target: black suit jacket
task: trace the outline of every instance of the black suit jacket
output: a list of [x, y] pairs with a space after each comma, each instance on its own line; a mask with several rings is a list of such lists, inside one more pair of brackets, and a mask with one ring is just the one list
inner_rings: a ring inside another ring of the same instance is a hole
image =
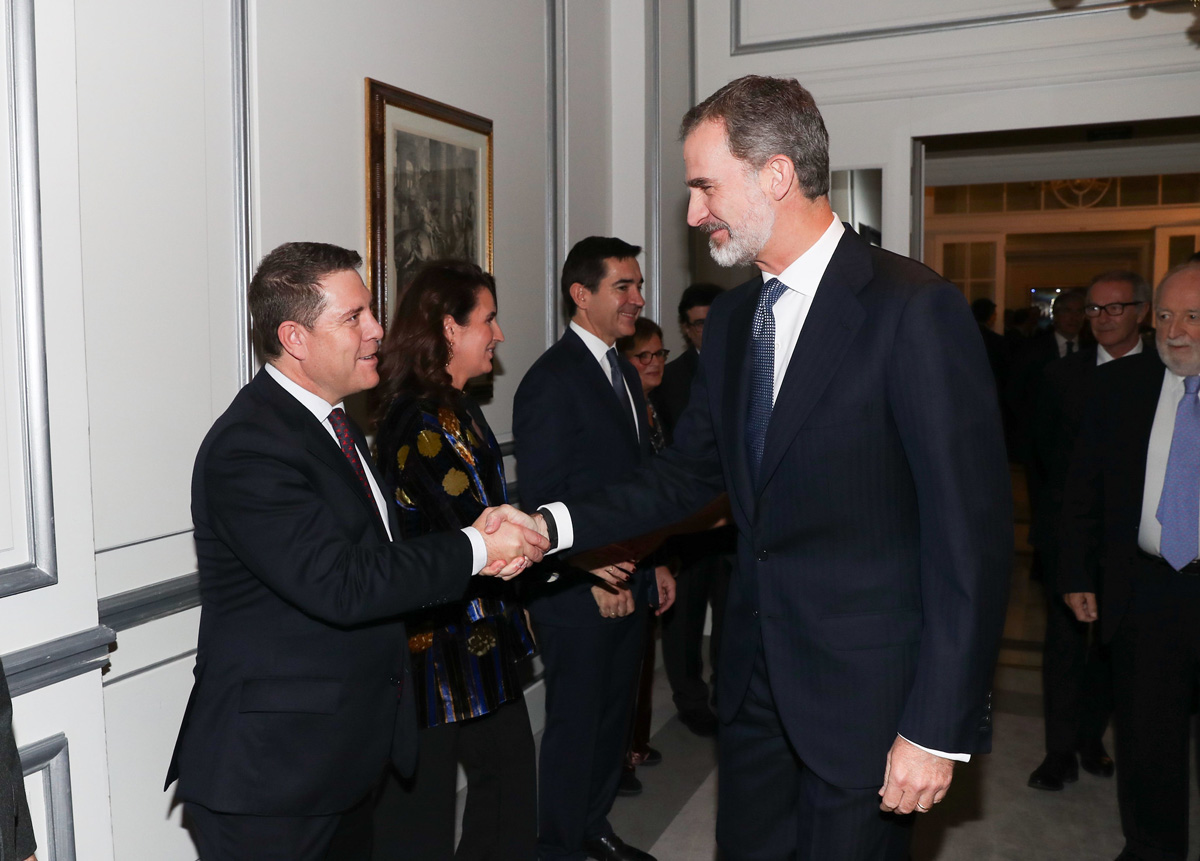
[[1100, 620], [1103, 637], [1110, 640], [1129, 604], [1134, 576], [1138, 568], [1138, 543], [1149, 442], [1166, 368], [1154, 349], [1096, 368], [1094, 383], [1071, 459], [1064, 496], [1060, 543], [1058, 591], [1063, 592], [1103, 592]]
[[729, 722], [741, 706], [761, 641], [779, 713], [799, 756], [823, 779], [847, 788], [878, 785], [896, 733], [927, 747], [950, 752], [981, 752], [990, 749], [990, 684], [1005, 610], [1012, 549], [1010, 489], [997, 402], [981, 339], [961, 293], [922, 265], [870, 246], [847, 227], [814, 297], [771, 416], [758, 481], [750, 475], [745, 441], [751, 325], [762, 284], [758, 278], [716, 299], [706, 322], [705, 343], [690, 403], [677, 428], [675, 443], [632, 480], [585, 499], [567, 500], [581, 548], [677, 520], [727, 488], [739, 534], [739, 561], [729, 592], [719, 676], [719, 717]]
[[[458, 598], [469, 581], [472, 557], [469, 539], [457, 531], [390, 543], [378, 513], [329, 431], [264, 371], [242, 389], [202, 442], [193, 472], [192, 501], [202, 606], [194, 685], [167, 778], [179, 777], [178, 797], [220, 812], [296, 816], [343, 811], [362, 799], [381, 775], [389, 759], [403, 772], [411, 772], [415, 757], [416, 732], [404, 626], [396, 614]], [[392, 535], [399, 535], [391, 505]], [[380, 481], [386, 499], [391, 491]]]
[[[513, 420], [520, 495], [523, 509], [531, 511], [544, 503], [594, 490], [612, 481], [628, 477], [652, 455], [646, 423], [646, 409], [638, 374], [625, 358], [617, 358], [639, 421], [636, 429], [628, 407], [620, 402], [605, 372], [577, 334], [571, 328], [537, 360], [522, 379], [515, 396]], [[597, 579], [554, 556], [525, 577], [527, 603], [538, 624], [575, 625], [606, 624], [589, 589]], [[634, 589], [645, 589], [645, 572], [639, 572]]]
[[0, 666], [0, 861], [11, 859], [22, 861], [34, 853], [36, 846], [25, 790], [22, 765], [16, 748], [12, 725], [12, 705], [6, 678]]
[[661, 385], [651, 393], [651, 398], [670, 438], [678, 421], [687, 405], [690, 396], [692, 384], [699, 366], [699, 353], [693, 348], [689, 347], [683, 354], [665, 366]]

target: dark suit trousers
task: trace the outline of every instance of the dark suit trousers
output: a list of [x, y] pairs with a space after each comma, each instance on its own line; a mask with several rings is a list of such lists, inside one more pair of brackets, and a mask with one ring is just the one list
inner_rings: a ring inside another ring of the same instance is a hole
[[731, 567], [730, 556], [715, 555], [690, 562], [681, 569], [676, 579], [676, 603], [663, 617], [662, 633], [663, 659], [673, 694], [674, 703], [680, 713], [708, 710], [709, 688], [703, 677], [702, 641], [707, 610], [710, 600], [714, 609], [710, 645], [710, 662], [715, 674]]
[[[747, 694], [732, 723], [720, 726], [718, 744], [719, 768], [717, 839], [723, 861], [903, 861], [907, 856], [913, 816], [897, 816], [879, 811], [878, 785], [861, 788], [840, 788], [826, 782], [806, 767], [791, 745], [779, 720], [760, 643]], [[884, 776], [880, 765], [880, 786]]]
[[1048, 753], [1073, 753], [1083, 745], [1101, 740], [1113, 708], [1111, 668], [1106, 647], [1101, 644], [1099, 626], [1093, 631], [1088, 624], [1079, 622], [1061, 597], [1052, 590], [1047, 590], [1047, 618], [1043, 657], [1043, 687], [1046, 749]]
[[371, 851], [370, 836], [370, 798], [346, 813], [318, 816], [266, 816], [220, 813], [191, 802], [184, 802], [185, 822], [196, 845], [200, 861], [369, 861]]
[[[420, 730], [417, 770], [408, 781], [390, 772], [374, 812], [374, 861], [451, 861], [522, 861], [533, 858], [536, 832], [536, 791], [535, 750], [525, 701], [519, 698], [480, 718]], [[468, 781], [461, 840], [455, 850], [455, 826], [457, 787], [457, 765], [461, 761]]]
[[1164, 572], [1163, 567], [1140, 562], [1133, 578], [1134, 597], [1111, 642], [1116, 708], [1118, 798], [1128, 853], [1140, 861], [1181, 861], [1187, 857], [1188, 833], [1190, 713], [1200, 668], [1200, 577]]
[[627, 742], [646, 625], [646, 607], [640, 604], [632, 615], [596, 625], [571, 627], [540, 624], [535, 614], [534, 623], [545, 669], [546, 723], [540, 750], [538, 859], [583, 859], [583, 841], [613, 833], [607, 817], [614, 801]]

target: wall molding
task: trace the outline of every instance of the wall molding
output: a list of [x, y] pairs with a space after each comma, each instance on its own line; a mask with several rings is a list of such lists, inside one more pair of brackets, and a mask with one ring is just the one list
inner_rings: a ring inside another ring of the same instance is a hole
[[660, 0], [646, 0], [646, 50], [645, 65], [646, 115], [645, 158], [646, 184], [646, 248], [644, 282], [650, 286], [651, 296], [646, 297], [647, 308], [642, 314], [656, 321], [662, 322], [662, 276], [661, 245], [662, 241], [661, 184], [662, 109], [660, 41], [661, 37]]
[[167, 580], [102, 598], [98, 602], [100, 624], [118, 632], [200, 606], [200, 592], [198, 571]]
[[42, 778], [46, 819], [46, 841], [48, 845], [38, 847], [38, 855], [46, 861], [76, 861], [76, 852], [68, 742], [65, 734], [60, 733], [22, 747], [18, 752], [25, 778], [40, 772]]
[[546, 0], [546, 124], [547, 168], [545, 202], [547, 217], [546, 223], [545, 318], [544, 335], [546, 348], [552, 346], [559, 337], [562, 310], [559, 297], [560, 267], [567, 249], [567, 187], [566, 178], [568, 151], [566, 145], [568, 107], [566, 98], [568, 69], [567, 56], [569, 47], [567, 35], [565, 0]]
[[889, 27], [860, 29], [807, 37], [797, 37], [748, 43], [743, 39], [741, 21], [741, 0], [730, 0], [731, 26], [731, 56], [791, 50], [855, 42], [1022, 23], [1034, 23], [1054, 19], [1071, 18], [1147, 7], [1177, 5], [1180, 0], [1111, 0], [1065, 9], [1055, 8], [1041, 11], [958, 18]]
[[15, 185], [13, 201], [16, 305], [18, 317], [17, 359], [24, 403], [19, 417], [24, 491], [28, 508], [26, 518], [30, 552], [25, 560], [0, 571], [0, 597], [57, 583], [58, 579], [54, 527], [42, 261], [41, 212], [34, 13], [34, 0], [8, 0], [6, 12], [8, 27], [7, 61], [9, 66], [11, 109], [9, 144]]
[[1, 658], [11, 693], [15, 697], [102, 668], [109, 663], [109, 648], [116, 640], [116, 631], [102, 625], [9, 653]]
[[250, 62], [250, 25], [248, 0], [231, 0], [232, 88], [233, 163], [235, 252], [235, 270], [239, 276], [234, 287], [238, 337], [239, 383], [244, 386], [255, 373], [255, 357], [251, 342], [247, 290], [255, 268], [255, 250], [253, 193], [252, 128], [249, 72]]

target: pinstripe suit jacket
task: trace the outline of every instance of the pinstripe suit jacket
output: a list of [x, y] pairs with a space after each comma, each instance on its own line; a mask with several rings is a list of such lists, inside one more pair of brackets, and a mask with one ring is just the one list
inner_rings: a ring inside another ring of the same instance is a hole
[[675, 443], [630, 482], [568, 503], [580, 550], [679, 519], [727, 489], [739, 534], [738, 567], [730, 589], [718, 680], [720, 718], [729, 722], [741, 705], [761, 641], [780, 717], [801, 759], [825, 780], [847, 788], [879, 785], [887, 752], [898, 733], [925, 747], [952, 752], [984, 752], [991, 748], [990, 685], [1006, 603], [1012, 544], [1010, 487], [999, 413], [987, 358], [962, 293], [922, 265], [868, 245], [848, 227], [817, 290], [776, 399], [757, 481], [750, 474], [745, 441], [751, 325], [762, 282], [757, 278], [716, 299], [706, 323], [705, 345], [687, 408], [675, 430]]

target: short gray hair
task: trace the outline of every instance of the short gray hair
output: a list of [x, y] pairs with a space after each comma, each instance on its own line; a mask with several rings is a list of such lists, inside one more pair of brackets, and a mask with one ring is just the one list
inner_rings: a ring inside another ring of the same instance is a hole
[[1170, 269], [1161, 280], [1155, 289], [1155, 304], [1158, 302], [1163, 288], [1166, 283], [1175, 276], [1190, 271], [1194, 271], [1200, 275], [1200, 261], [1193, 261], [1189, 260]]
[[1132, 301], [1140, 303], [1149, 303], [1152, 297], [1149, 283], [1139, 274], [1129, 270], [1116, 269], [1107, 271], [1095, 276], [1089, 284], [1089, 289], [1099, 283], [1116, 281], [1130, 284], [1132, 291]]
[[828, 132], [812, 95], [794, 79], [749, 75], [731, 82], [688, 111], [681, 124], [680, 136], [683, 140], [703, 122], [723, 122], [730, 152], [757, 172], [771, 157], [782, 154], [791, 160], [802, 192], [810, 200], [828, 195], [830, 182], [829, 173]]

